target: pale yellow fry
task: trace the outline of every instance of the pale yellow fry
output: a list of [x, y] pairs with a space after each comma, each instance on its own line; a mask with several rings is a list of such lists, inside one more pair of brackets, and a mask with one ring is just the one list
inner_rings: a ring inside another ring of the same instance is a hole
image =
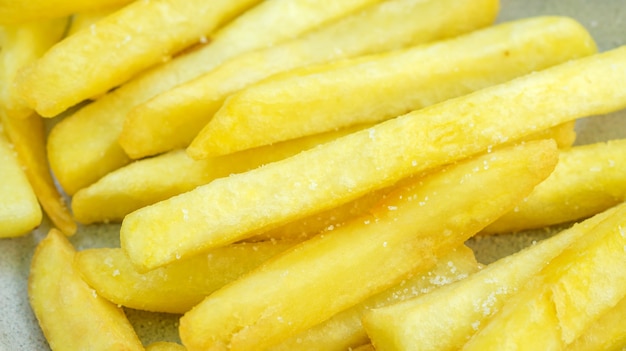
[[325, 142], [330, 141], [354, 131], [359, 128], [348, 128], [341, 130], [308, 137], [219, 157], [196, 161], [192, 159], [182, 150], [174, 151], [161, 155], [137, 161], [108, 174], [89, 186], [78, 191], [72, 198], [72, 210], [77, 220], [85, 224], [99, 222], [121, 221], [125, 216], [133, 211], [190, 190], [198, 186], [206, 184], [215, 179], [246, 171], [290, 156]]
[[179, 344], [171, 342], [155, 342], [150, 344], [144, 349], [147, 351], [186, 351], [185, 347]]
[[554, 305], [551, 300], [552, 295], [540, 282], [536, 283], [533, 279], [523, 290], [510, 298], [499, 312], [493, 318], [488, 320], [486, 326], [476, 334], [459, 350], [466, 351], [473, 350], [477, 351], [490, 350], [508, 350], [531, 351], [539, 350], [552, 351], [562, 350], [564, 346], [561, 340], [560, 330], [558, 328], [558, 320], [555, 314]]
[[26, 234], [41, 223], [42, 217], [42, 212], [34, 192], [12, 146], [6, 138], [4, 134], [3, 125], [0, 123], [0, 173], [2, 176], [2, 181], [0, 181], [0, 238], [7, 237], [14, 237]]
[[[253, 241], [273, 239], [304, 238], [310, 237], [320, 232], [325, 229], [338, 227], [344, 224], [347, 220], [366, 213], [378, 202], [386, 196], [395, 186], [390, 187], [370, 192], [359, 198], [347, 203], [285, 224], [248, 239], [247, 240]], [[575, 138], [574, 126], [575, 120], [547, 129], [532, 134], [519, 140], [527, 141], [545, 139], [555, 139], [559, 148], [566, 148], [571, 146]]]
[[225, 60], [244, 52], [274, 44], [283, 40], [297, 36], [330, 20], [347, 14], [370, 0], [335, 1], [331, 0], [318, 1], [306, 0], [273, 0], [263, 2], [242, 14], [231, 22], [210, 36], [201, 38], [201, 42], [211, 42], [206, 45], [176, 57], [167, 63], [161, 64], [141, 74], [112, 92], [107, 94], [73, 114], [55, 126], [50, 134], [48, 146], [51, 166], [60, 184], [68, 194], [72, 195], [80, 189], [94, 182], [104, 175], [130, 162], [130, 159], [117, 142], [127, 113], [136, 105], [157, 94], [209, 71]]
[[[459, 246], [482, 227], [513, 206], [517, 198], [521, 198], [550, 173], [557, 161], [557, 150], [553, 141], [541, 141], [505, 149], [459, 163], [442, 171], [417, 179], [393, 193], [369, 215], [360, 217], [333, 231], [319, 235], [292, 248], [264, 264], [244, 277], [215, 292], [181, 318], [179, 332], [184, 345], [190, 350], [227, 349], [234, 351], [251, 349], [262, 350], [317, 324], [381, 291], [397, 284], [411, 275], [431, 269], [436, 262], [436, 258]], [[501, 180], [512, 178], [519, 180], [514, 190]], [[476, 202], [478, 195], [489, 197], [490, 202]]]
[[567, 350], [576, 351], [589, 351], [618, 350], [623, 349], [626, 345], [626, 328], [623, 327], [623, 321], [626, 320], [626, 297], [614, 307], [599, 318], [590, 326], [585, 331], [578, 339], [568, 346]]
[[271, 348], [272, 351], [303, 351], [307, 350], [314, 351], [320, 350], [333, 351], [354, 350], [358, 346], [369, 343], [369, 339], [361, 323], [361, 316], [368, 309], [381, 307], [412, 298], [430, 292], [440, 286], [446, 285], [465, 278], [480, 269], [471, 249], [465, 246], [461, 246], [442, 257], [438, 258], [437, 265], [431, 270], [408, 279], [395, 286], [380, 293], [345, 311], [341, 312], [324, 322], [290, 338]]
[[[135, 158], [166, 151], [178, 147], [186, 147], [217, 110], [228, 95], [273, 74], [298, 67], [350, 57], [391, 50], [453, 36], [486, 26], [493, 22], [498, 11], [498, 0], [428, 0], [424, 1], [404, 0], [390, 0], [367, 7], [359, 12], [336, 21], [308, 34], [285, 43], [247, 54], [228, 61], [201, 77], [162, 94], [130, 111], [119, 140], [127, 153]], [[161, 128], [165, 123], [169, 128]]]
[[576, 240], [589, 232], [604, 219], [615, 211], [610, 211], [595, 217], [538, 244], [494, 262], [481, 271], [463, 280], [412, 300], [369, 311], [365, 315], [363, 321], [366, 330], [374, 345], [381, 350], [401, 349], [406, 350], [457, 350], [465, 344], [468, 338], [482, 328], [487, 320], [497, 312], [515, 292], [535, 276], [553, 259]]
[[[567, 248], [545, 266], [535, 279], [521, 290], [520, 295], [508, 301], [502, 308], [470, 341], [462, 350], [486, 350], [501, 347], [510, 348], [516, 345], [519, 350], [536, 350], [537, 343], [533, 346], [528, 340], [547, 341], [551, 339], [551, 349], [556, 350], [572, 342], [579, 336], [598, 318], [619, 303], [626, 294], [626, 274], [622, 268], [626, 262], [624, 251], [626, 239], [623, 234], [623, 228], [626, 224], [626, 204], [613, 209], [610, 215], [582, 237], [578, 238]], [[550, 331], [551, 337], [538, 335], [541, 330]]]
[[[121, 227], [121, 243], [133, 262], [142, 269], [156, 268], [173, 260], [248, 237], [266, 229], [351, 201], [370, 191], [388, 186], [409, 175], [455, 161], [489, 148], [580, 117], [611, 112], [626, 107], [626, 46], [585, 58], [579, 59], [492, 87], [416, 111], [344, 137], [261, 168], [217, 180], [188, 192], [131, 213], [124, 220]], [[183, 219], [183, 209], [188, 214]]]
[[54, 225], [66, 235], [73, 235], [77, 229], [77, 225], [67, 206], [64, 198], [57, 188], [49, 168], [45, 144], [45, 127], [41, 117], [33, 113], [29, 117], [21, 119], [11, 118], [4, 115], [0, 117], [6, 130], [7, 135], [11, 141], [26, 175], [41, 206]]
[[41, 328], [52, 350], [143, 350], [143, 347], [122, 309], [101, 297], [83, 281], [74, 265], [75, 250], [62, 233], [52, 228], [47, 237], [38, 244], [31, 265], [28, 286], [29, 301]]
[[39, 60], [24, 70], [17, 81], [19, 90], [29, 104], [42, 116], [51, 117], [84, 100], [105, 92], [123, 83], [141, 71], [166, 59], [177, 52], [197, 42], [200, 37], [207, 35], [223, 24], [258, 2], [260, 0], [218, 0], [209, 2], [200, 0], [154, 0], [150, 1], [136, 1], [97, 22], [92, 26], [70, 36], [54, 46]]
[[3, 114], [11, 118], [26, 118], [32, 115], [33, 111], [23, 99], [15, 88], [14, 81], [20, 69], [38, 59], [52, 46], [62, 38], [68, 22], [67, 18], [56, 19], [22, 24], [9, 24], [0, 26], [0, 67], [0, 109]]
[[31, 0], [27, 1], [5, 0], [0, 0], [0, 23], [5, 24], [23, 24], [26, 22], [32, 22], [69, 16], [77, 12], [95, 10], [112, 6], [121, 6], [132, 2], [132, 0], [74, 0], [70, 1], [66, 0]]
[[578, 146], [562, 151], [559, 162], [553, 174], [540, 185], [512, 211], [484, 229], [483, 233], [500, 233], [537, 228], [573, 221], [592, 216], [626, 200], [626, 140], [614, 140], [612, 141]]
[[451, 40], [357, 60], [352, 63], [341, 62], [314, 69], [312, 73], [299, 69], [264, 81], [231, 95], [194, 140], [188, 150], [192, 157], [197, 158], [226, 154], [249, 148], [361, 123], [379, 122], [451, 98], [459, 96], [573, 59], [590, 55], [596, 52], [596, 46], [588, 32], [578, 22], [566, 17], [535, 17], [492, 26]]
[[136, 309], [158, 312], [184, 313], [200, 302], [208, 295], [253, 269], [265, 261], [295, 244], [295, 242], [274, 242], [235, 244], [215, 249], [210, 252], [142, 274], [136, 271], [123, 251], [117, 248], [90, 249], [79, 252], [76, 259], [77, 265], [84, 280], [100, 295], [116, 304]]

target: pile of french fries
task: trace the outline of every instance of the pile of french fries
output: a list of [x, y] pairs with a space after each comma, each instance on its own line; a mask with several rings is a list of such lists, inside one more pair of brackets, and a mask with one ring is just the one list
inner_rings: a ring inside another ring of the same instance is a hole
[[[599, 53], [593, 38], [581, 24], [568, 17], [536, 17], [495, 24], [500, 5], [497, 0], [155, 0], [41, 1], [0, 3], [0, 238], [28, 235], [47, 216], [54, 227], [38, 245], [31, 264], [28, 288], [29, 302], [51, 350], [611, 350], [626, 346], [626, 182], [626, 139], [586, 145], [575, 145], [577, 119], [626, 109], [626, 46]], [[473, 237], [556, 226], [568, 228], [537, 244], [487, 265], [480, 264], [464, 242]], [[179, 314], [179, 340], [142, 345], [123, 308]], [[77, 250], [67, 238], [85, 226], [120, 221], [120, 247]]]

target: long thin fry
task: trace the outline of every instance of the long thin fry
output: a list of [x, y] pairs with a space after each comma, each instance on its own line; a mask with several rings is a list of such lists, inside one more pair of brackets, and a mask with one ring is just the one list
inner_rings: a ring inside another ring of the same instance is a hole
[[73, 235], [77, 229], [77, 225], [69, 210], [64, 198], [57, 188], [48, 165], [45, 144], [45, 130], [42, 118], [35, 114], [23, 119], [9, 118], [5, 117], [1, 118], [7, 134], [12, 143], [25, 172], [41, 206], [54, 225], [66, 235]]
[[0, 174], [2, 174], [2, 180], [0, 183], [0, 215], [0, 238], [10, 237], [14, 237], [26, 234], [41, 223], [42, 217], [42, 212], [34, 192], [11, 145], [5, 136], [2, 124], [0, 124]]
[[[212, 294], [181, 318], [179, 332], [184, 345], [190, 350], [263, 350], [342, 311], [400, 282], [411, 274], [422, 272], [434, 266], [437, 257], [457, 247], [521, 198], [550, 173], [556, 163], [558, 154], [554, 143], [550, 141], [539, 141], [501, 150], [465, 161], [412, 182], [396, 191], [367, 216], [358, 218], [336, 230], [315, 237], [286, 251], [244, 277]], [[512, 190], [504, 180], [512, 177], [519, 181]], [[488, 195], [490, 202], [475, 202], [477, 194]], [[265, 286], [262, 291], [254, 287]]]
[[120, 221], [128, 214], [138, 209], [193, 189], [198, 186], [206, 184], [215, 179], [246, 171], [293, 155], [302, 151], [357, 130], [359, 128], [347, 128], [339, 131], [326, 133], [232, 154], [203, 160], [193, 160], [182, 150], [173, 151], [162, 155], [140, 160], [107, 174], [95, 183], [78, 191], [72, 198], [72, 210], [77, 220], [85, 224], [100, 222]]
[[[341, 62], [316, 68], [310, 74], [306, 70], [295, 70], [267, 80], [231, 95], [194, 140], [187, 150], [194, 159], [225, 154], [249, 148], [361, 123], [379, 122], [423, 107], [567, 61], [596, 53], [596, 47], [590, 35], [578, 22], [566, 17], [534, 17], [497, 25], [450, 40], [408, 50], [356, 60], [352, 63]], [[213, 111], [200, 115], [205, 122]], [[214, 100], [210, 97], [203, 100]]]
[[[335, 18], [343, 16], [371, 0], [330, 1], [290, 0], [265, 1], [244, 13], [212, 35], [200, 39], [209, 43], [189, 52], [176, 57], [170, 61], [152, 68], [118, 88], [79, 110], [55, 126], [49, 137], [48, 147], [51, 166], [61, 185], [68, 194], [72, 195], [78, 190], [93, 183], [104, 175], [130, 162], [130, 159], [117, 142], [127, 113], [135, 106], [160, 93], [209, 71], [225, 60], [244, 52], [274, 44], [283, 40], [297, 36]], [[280, 21], [280, 26], [272, 25]]]
[[544, 227], [579, 220], [603, 211], [626, 200], [626, 180], [624, 176], [626, 172], [626, 140], [615, 140], [607, 142], [576, 146], [568, 150], [562, 151], [559, 162], [553, 174], [541, 184], [511, 212], [503, 216], [485, 229], [482, 233], [503, 233]]
[[518, 139], [531, 133], [582, 117], [615, 111], [626, 107], [626, 46], [606, 52], [576, 60], [404, 115], [264, 167], [215, 181], [191, 191], [131, 213], [123, 221], [120, 234], [122, 246], [136, 265], [142, 269], [155, 268], [182, 257], [251, 236], [260, 230], [270, 228], [304, 216], [348, 202], [370, 191], [390, 185], [407, 176], [464, 158], [502, 143]]
[[[294, 40], [245, 55], [227, 62], [200, 78], [170, 92], [165, 92], [160, 96], [130, 111], [120, 137], [120, 142], [125, 151], [134, 158], [150, 155], [180, 147], [186, 147], [218, 108], [226, 97], [233, 92], [273, 74], [294, 68], [328, 61], [391, 50], [451, 37], [480, 28], [492, 23], [497, 15], [499, 2], [495, 0], [432, 0], [421, 1], [407, 0], [388, 0], [368, 7], [359, 12], [322, 27], [315, 31]], [[168, 124], [168, 128], [161, 127]]]
[[0, 26], [0, 67], [0, 79], [3, 83], [0, 87], [0, 111], [5, 115], [11, 118], [25, 118], [32, 115], [33, 111], [15, 88], [14, 82], [18, 73], [22, 68], [38, 59], [52, 46], [62, 38], [68, 22], [68, 18], [58, 18], [56, 19], [16, 25], [8, 25]]
[[200, 0], [154, 0], [152, 1], [135, 1], [122, 9], [106, 17], [89, 28], [68, 37], [53, 47], [38, 61], [23, 71], [17, 82], [20, 91], [29, 104], [42, 116], [51, 117], [84, 100], [105, 92], [123, 83], [146, 68], [158, 63], [179, 51], [197, 42], [200, 37], [207, 35], [237, 15], [258, 2], [260, 0], [218, 0], [209, 2]]

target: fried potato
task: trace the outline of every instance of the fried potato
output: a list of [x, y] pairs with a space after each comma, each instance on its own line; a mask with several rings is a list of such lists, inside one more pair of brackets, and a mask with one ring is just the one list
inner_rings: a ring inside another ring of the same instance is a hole
[[523, 286], [540, 272], [542, 268], [576, 240], [590, 232], [614, 211], [601, 214], [555, 236], [519, 252], [501, 259], [489, 265], [481, 271], [463, 280], [414, 299], [366, 312], [363, 318], [363, 324], [374, 345], [381, 350], [401, 349], [406, 350], [458, 350], [466, 343], [467, 339], [483, 326], [488, 319], [492, 316]]
[[136, 1], [99, 21], [94, 25], [66, 38], [46, 52], [44, 56], [25, 69], [17, 80], [18, 88], [26, 101], [42, 116], [52, 117], [85, 100], [105, 92], [123, 83], [138, 73], [195, 43], [203, 36], [207, 35], [237, 15], [258, 2], [260, 0], [224, 0], [207, 2], [198, 0], [158, 0], [153, 1]]
[[387, 290], [366, 300], [359, 304], [345, 311], [341, 312], [324, 322], [290, 338], [271, 348], [270, 351], [321, 350], [353, 350], [357, 347], [369, 343], [369, 339], [361, 323], [361, 316], [367, 309], [380, 307], [415, 297], [429, 292], [439, 287], [467, 277], [478, 270], [479, 266], [471, 249], [465, 246], [461, 246], [442, 257], [438, 258], [437, 265], [430, 271], [414, 276]]
[[0, 26], [0, 61], [0, 105], [0, 110], [2, 114], [12, 118], [24, 118], [29, 117], [33, 114], [33, 110], [27, 104], [15, 88], [13, 83], [20, 69], [41, 57], [48, 49], [62, 38], [68, 21], [66, 17], [52, 20], [15, 25], [6, 25]]
[[101, 297], [83, 281], [74, 265], [75, 249], [59, 231], [52, 229], [38, 245], [32, 261], [28, 285], [29, 302], [52, 350], [143, 350], [143, 347], [122, 309]]
[[581, 117], [611, 112], [626, 107], [626, 46], [585, 58], [579, 59], [492, 87], [416, 111], [344, 137], [260, 168], [217, 180], [188, 192], [138, 210], [125, 217], [121, 227], [121, 244], [139, 270], [148, 270], [214, 247], [237, 241], [293, 220], [349, 202], [370, 191], [388, 186], [407, 176], [449, 163], [530, 134]]
[[148, 351], [186, 351], [185, 347], [179, 344], [171, 342], [155, 342], [148, 345], [145, 350]]
[[623, 321], [626, 320], [626, 297], [614, 307], [599, 318], [590, 326], [585, 331], [578, 339], [568, 346], [568, 350], [575, 351], [584, 351], [617, 350], [626, 346], [626, 330], [623, 326]]
[[562, 151], [559, 162], [553, 174], [541, 184], [511, 212], [505, 215], [486, 228], [483, 233], [500, 233], [537, 228], [579, 220], [603, 211], [626, 200], [626, 181], [624, 177], [626, 170], [626, 140], [613, 140], [594, 144], [576, 146], [568, 150]]
[[[626, 274], [622, 268], [626, 262], [624, 251], [626, 239], [622, 230], [626, 224], [626, 204], [617, 207], [613, 213], [556, 257], [539, 273], [534, 282], [529, 284], [520, 291], [520, 295], [506, 303], [502, 308], [465, 346], [462, 350], [483, 350], [516, 345], [520, 351], [523, 344], [527, 350], [536, 350], [528, 343], [528, 339], [537, 339], [553, 345], [554, 349], [561, 349], [575, 340], [599, 317], [610, 310], [626, 296]], [[543, 330], [543, 335], [537, 334]]]
[[23, 119], [10, 118], [5, 115], [1, 117], [7, 135], [11, 141], [15, 151], [39, 203], [54, 225], [66, 235], [73, 235], [77, 229], [77, 225], [67, 206], [64, 198], [57, 188], [49, 169], [45, 144], [45, 130], [42, 118], [35, 114]]
[[573, 59], [596, 53], [596, 46], [588, 32], [577, 21], [564, 17], [534, 17], [488, 27], [451, 40], [382, 55], [376, 55], [367, 59], [359, 58], [352, 63], [340, 62], [307, 70], [295, 70], [264, 81], [230, 96], [190, 145], [188, 152], [194, 159], [226, 154], [249, 148], [362, 123], [376, 123], [451, 98], [459, 96]]
[[219, 157], [197, 161], [190, 158], [183, 149], [135, 162], [110, 173], [91, 185], [78, 191], [72, 198], [72, 210], [78, 221], [85, 223], [120, 221], [128, 214], [135, 210], [190, 190], [216, 179], [258, 167], [262, 165], [282, 159], [354, 131], [365, 127], [355, 127], [308, 137]]
[[[93, 183], [106, 174], [129, 163], [130, 159], [117, 142], [127, 114], [133, 107], [157, 94], [208, 71], [227, 59], [247, 51], [272, 45], [282, 40], [297, 36], [334, 18], [339, 17], [372, 0], [353, 0], [340, 2], [328, 0], [321, 1], [301, 0], [274, 0], [263, 2], [242, 14], [210, 36], [200, 38], [201, 42], [209, 43], [146, 71], [120, 87], [79, 110], [55, 126], [50, 134], [48, 144], [50, 164], [61, 185], [68, 194], [72, 195], [80, 189]], [[280, 26], [270, 25], [280, 22]]]
[[114, 248], [89, 249], [77, 253], [76, 264], [84, 280], [100, 295], [118, 305], [155, 312], [184, 313], [203, 300], [206, 296], [258, 266], [265, 261], [295, 244], [295, 242], [270, 241], [261, 243], [247, 243], [229, 245], [189, 259], [173, 263], [165, 267], [142, 274], [136, 271], [122, 250]]
[[129, 112], [120, 137], [120, 144], [131, 157], [136, 158], [170, 150], [176, 147], [186, 147], [217, 110], [228, 95], [244, 87], [278, 72], [298, 67], [367, 54], [391, 50], [453, 36], [486, 26], [494, 21], [498, 11], [498, 0], [453, 0], [435, 1], [391, 0], [370, 6], [357, 13], [343, 18], [293, 40], [232, 59], [201, 77], [147, 101]]
[[0, 23], [5, 24], [18, 24], [22, 25], [28, 22], [35, 22], [44, 20], [70, 16], [74, 13], [84, 11], [95, 10], [112, 6], [121, 6], [132, 2], [132, 0], [69, 0], [32, 0], [28, 1], [0, 0]]
[[0, 174], [2, 174], [2, 181], [0, 181], [0, 238], [7, 237], [13, 237], [23, 235], [39, 225], [42, 219], [42, 212], [34, 192], [11, 145], [4, 135], [3, 127], [0, 123]]
[[[401, 282], [412, 274], [430, 269], [436, 264], [436, 258], [460, 245], [482, 227], [496, 218], [550, 173], [557, 161], [557, 150], [553, 141], [540, 141], [498, 151], [460, 163], [415, 181], [397, 190], [367, 216], [360, 217], [333, 231], [319, 235], [296, 246], [267, 262], [249, 274], [212, 294], [181, 318], [179, 332], [184, 345], [190, 350], [244, 350], [249, 349], [262, 350], [317, 324], [373, 295]], [[478, 193], [493, 199], [487, 203], [474, 201]], [[512, 190], [502, 179], [517, 179], [516, 188]]]

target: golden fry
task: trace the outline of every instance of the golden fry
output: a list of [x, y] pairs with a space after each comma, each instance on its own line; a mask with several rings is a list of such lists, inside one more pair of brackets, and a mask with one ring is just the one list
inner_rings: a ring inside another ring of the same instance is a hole
[[75, 249], [59, 231], [52, 229], [47, 236], [38, 245], [32, 261], [28, 285], [29, 302], [52, 350], [143, 350], [143, 347], [122, 309], [101, 297], [83, 281], [74, 265]]
[[283, 160], [253, 170], [217, 180], [188, 192], [134, 212], [125, 217], [121, 229], [121, 244], [139, 269], [151, 269], [186, 256], [249, 237], [259, 232], [353, 200], [368, 192], [388, 186], [407, 176], [437, 167], [547, 128], [582, 117], [616, 111], [626, 106], [626, 46], [566, 63], [499, 85], [422, 109], [354, 133]]
[[52, 117], [85, 100], [105, 92], [123, 83], [141, 71], [163, 60], [198, 41], [200, 37], [207, 35], [223, 24], [260, 0], [221, 0], [208, 2], [199, 0], [162, 0], [158, 1], [136, 1], [87, 28], [66, 38], [47, 51], [45, 55], [32, 65], [26, 68], [17, 80], [18, 88], [26, 101], [43, 117]]
[[422, 350], [458, 350], [466, 343], [467, 339], [482, 327], [488, 319], [492, 316], [522, 287], [544, 268], [546, 264], [579, 238], [590, 232], [614, 211], [609, 211], [582, 223], [558, 235], [520, 252], [504, 258], [491, 264], [479, 272], [457, 283], [449, 285], [421, 297], [367, 312], [363, 321], [366, 330], [375, 345], [382, 350], [391, 349]]
[[206, 296], [238, 278], [270, 258], [292, 246], [296, 242], [273, 242], [235, 244], [215, 249], [208, 253], [200, 255], [142, 274], [136, 271], [127, 257], [121, 249], [91, 249], [82, 251], [77, 254], [76, 262], [84, 280], [102, 296], [118, 305], [149, 311], [175, 313], [184, 313], [203, 300]]
[[626, 274], [622, 268], [626, 262], [624, 251], [626, 240], [622, 230], [626, 224], [626, 203], [614, 208], [611, 214], [583, 236], [579, 238], [555, 258], [535, 277], [534, 281], [524, 287], [516, 297], [508, 301], [502, 308], [465, 346], [462, 350], [484, 350], [518, 344], [518, 349], [536, 350], [537, 344], [533, 345], [528, 340], [540, 341], [547, 345], [548, 340], [554, 349], [561, 349], [575, 340], [601, 316], [609, 311], [626, 296]]
[[[540, 141], [505, 149], [465, 161], [425, 177], [416, 179], [408, 185], [401, 187], [375, 208], [370, 215], [360, 217], [339, 228], [306, 241], [267, 262], [249, 274], [212, 294], [181, 318], [179, 332], [184, 345], [190, 350], [222, 349], [239, 350], [253, 349], [262, 350], [317, 324], [344, 310], [400, 282], [413, 274], [431, 269], [436, 262], [436, 258], [463, 244], [467, 239], [513, 205], [551, 172], [557, 160], [557, 150], [553, 141]], [[518, 179], [513, 190], [501, 179]], [[479, 194], [492, 199], [488, 203], [474, 201]]]
[[311, 74], [305, 69], [288, 72], [249, 87], [229, 97], [188, 148], [190, 155], [197, 159], [231, 153], [249, 148], [362, 123], [375, 123], [495, 84], [570, 60], [590, 55], [596, 52], [596, 46], [588, 32], [577, 21], [564, 17], [534, 17], [496, 25], [449, 40], [402, 51], [356, 59], [353, 63], [339, 62], [313, 68]]
[[0, 105], [0, 113], [10, 118], [23, 118], [30, 117], [34, 111], [27, 104], [15, 88], [14, 81], [20, 69], [41, 57], [47, 50], [61, 39], [63, 35], [68, 22], [67, 18], [60, 18], [55, 20], [41, 21], [25, 24], [0, 26], [0, 61]]
[[483, 233], [501, 233], [543, 227], [582, 219], [603, 211], [626, 200], [626, 180], [624, 176], [626, 172], [626, 140], [615, 140], [607, 142], [577, 146], [561, 152], [559, 163], [553, 174], [541, 184], [523, 201], [513, 210], [486, 228]]
[[66, 205], [65, 200], [57, 188], [48, 166], [45, 143], [45, 132], [42, 118], [35, 113], [23, 119], [8, 118], [6, 117], [0, 118], [3, 122], [7, 134], [12, 143], [20, 161], [24, 168], [25, 173], [43, 209], [55, 226], [67, 235], [72, 235], [77, 231], [77, 226], [71, 213]]
[[590, 351], [613, 350], [617, 350], [626, 346], [626, 330], [623, 326], [623, 321], [626, 320], [626, 298], [623, 298], [618, 304], [595, 321], [578, 339], [568, 346], [568, 350], [575, 351]]
[[458, 35], [491, 24], [495, 19], [498, 8], [498, 0], [429, 0], [425, 1], [403, 0], [391, 0], [370, 6], [291, 41], [246, 54], [228, 61], [199, 78], [161, 94], [130, 111], [120, 137], [120, 142], [124, 149], [131, 157], [136, 158], [170, 150], [177, 147], [186, 147], [217, 110], [228, 95], [249, 85], [277, 73], [303, 66], [396, 49]]
[[385, 291], [372, 297], [349, 309], [341, 312], [324, 322], [290, 338], [271, 348], [270, 351], [282, 351], [353, 350], [360, 345], [369, 343], [369, 339], [361, 323], [361, 316], [368, 309], [377, 308], [415, 297], [429, 292], [440, 286], [446, 285], [465, 278], [478, 270], [479, 266], [470, 248], [462, 246], [439, 258], [436, 266], [430, 271], [416, 275]]
[[2, 181], [0, 181], [0, 238], [7, 237], [13, 237], [23, 235], [39, 225], [42, 219], [42, 212], [34, 192], [11, 145], [4, 135], [4, 131], [0, 123], [0, 174], [2, 174]]

